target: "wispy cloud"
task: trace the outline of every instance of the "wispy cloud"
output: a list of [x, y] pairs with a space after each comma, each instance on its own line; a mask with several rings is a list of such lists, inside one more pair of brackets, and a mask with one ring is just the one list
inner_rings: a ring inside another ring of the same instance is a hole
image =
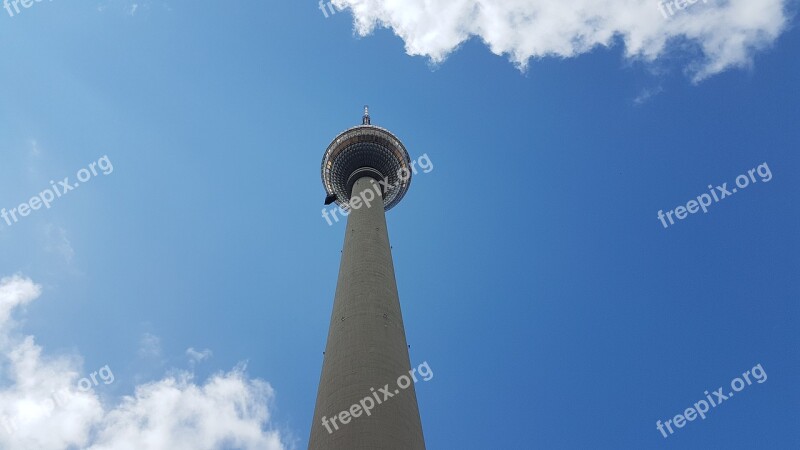
[[633, 102], [637, 105], [641, 105], [645, 103], [657, 95], [663, 92], [663, 87], [659, 86], [654, 87], [642, 89], [638, 95], [634, 98]]
[[140, 357], [147, 358], [159, 358], [161, 355], [161, 342], [159, 337], [149, 333], [144, 333], [140, 339], [138, 353]]
[[524, 71], [531, 59], [547, 57], [573, 57], [590, 51], [599, 46], [610, 46], [619, 40], [623, 43], [627, 57], [653, 61], [670, 52], [670, 42], [684, 41], [691, 44], [691, 60], [686, 69], [696, 82], [730, 68], [749, 66], [756, 52], [772, 44], [787, 26], [786, 0], [734, 0], [709, 2], [686, 10], [666, 20], [659, 9], [657, 0], [403, 0], [332, 0], [336, 6], [349, 8], [354, 15], [356, 32], [367, 36], [377, 27], [389, 27], [404, 40], [408, 54], [426, 56], [436, 63], [441, 62], [462, 43], [474, 36], [481, 38], [495, 54], [506, 56]]
[[44, 228], [45, 247], [44, 250], [50, 253], [54, 253], [60, 256], [67, 265], [71, 264], [75, 255], [75, 252], [68, 237], [67, 232], [64, 228], [51, 224], [47, 224]]
[[34, 139], [29, 139], [28, 143], [29, 145], [29, 155], [32, 157], [39, 157], [42, 155], [42, 151], [40, 147], [39, 146], [38, 141]]
[[[220, 450], [230, 448], [250, 450], [282, 450], [286, 448], [280, 433], [271, 429], [269, 407], [275, 395], [269, 384], [260, 380], [248, 378], [242, 365], [226, 373], [215, 374], [202, 384], [195, 383], [191, 372], [179, 371], [175, 375], [137, 386], [133, 395], [124, 397], [121, 402], [107, 408], [94, 390], [82, 391], [76, 385], [81, 370], [75, 358], [45, 356], [43, 348], [37, 345], [33, 336], [17, 336], [14, 332], [13, 311], [27, 305], [41, 295], [41, 288], [30, 279], [18, 275], [0, 279], [0, 381], [0, 449], [62, 450], [66, 448], [79, 448], [91, 450], [132, 450], [136, 449], [171, 450]], [[53, 392], [58, 392], [58, 405], [53, 402]]]
[[97, 11], [103, 13], [107, 12], [116, 13], [121, 13], [128, 16], [135, 17], [155, 11], [165, 11], [169, 12], [173, 10], [168, 0], [104, 0], [97, 5]]
[[192, 369], [198, 363], [208, 359], [212, 356], [213, 352], [209, 349], [206, 349], [202, 351], [198, 351], [191, 347], [185, 351], [189, 359], [189, 364]]

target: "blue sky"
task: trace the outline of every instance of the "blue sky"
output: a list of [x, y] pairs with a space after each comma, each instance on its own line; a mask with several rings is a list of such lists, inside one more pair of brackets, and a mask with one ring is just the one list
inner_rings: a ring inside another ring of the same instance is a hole
[[[350, 8], [325, 17], [313, 1], [211, 3], [111, 0], [77, 5], [66, 1], [41, 2], [12, 16], [0, 9], [3, 67], [0, 76], [0, 208], [12, 209], [105, 156], [113, 167], [11, 225], [0, 219], [0, 417], [15, 418], [14, 431], [0, 430], [0, 448], [123, 448], [121, 441], [148, 442], [139, 418], [163, 422], [162, 448], [207, 448], [174, 439], [188, 428], [212, 448], [306, 448], [344, 234], [343, 224], [327, 225], [321, 214], [324, 195], [318, 169], [324, 150], [338, 132], [359, 123], [362, 105], [370, 104], [374, 124], [388, 128], [404, 141], [413, 159], [427, 153], [435, 169], [415, 176], [409, 194], [387, 216], [412, 365], [428, 361], [435, 378], [416, 386], [428, 449], [629, 448], [797, 448], [800, 444], [800, 305], [798, 214], [800, 40], [792, 3], [765, 0], [755, 15], [746, 1], [692, 6], [667, 20], [652, 1], [626, 12], [614, 3], [565, 2], [560, 8], [590, 11], [597, 25], [563, 19], [540, 0], [515, 1], [511, 12], [539, 12], [507, 27], [484, 18], [485, 11], [448, 17], [450, 10], [415, 10], [423, 0], [394, 5], [377, 0], [343, 0]], [[760, 363], [768, 381], [755, 383], [664, 439], [655, 422], [670, 419]], [[701, 211], [664, 228], [656, 215], [684, 204], [766, 162], [770, 175]], [[169, 423], [170, 414], [195, 408], [208, 418], [243, 427], [258, 436], [241, 437], [198, 424]], [[115, 382], [76, 392], [75, 383], [107, 365]], [[62, 408], [38, 408], [58, 386], [78, 399]], [[240, 418], [217, 413], [236, 400], [245, 397], [253, 413]], [[56, 433], [53, 424], [70, 422], [76, 428]], [[233, 397], [214, 395], [227, 382]]]

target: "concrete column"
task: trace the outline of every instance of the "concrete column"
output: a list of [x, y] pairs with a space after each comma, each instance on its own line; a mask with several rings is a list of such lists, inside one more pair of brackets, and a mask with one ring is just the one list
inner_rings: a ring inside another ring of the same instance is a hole
[[[376, 195], [371, 207], [363, 205], [349, 213], [333, 309], [309, 443], [309, 450], [424, 450], [425, 446], [417, 401], [413, 383], [404, 390], [397, 385], [398, 376], [409, 374], [410, 365], [383, 205], [377, 184], [370, 177], [358, 179], [353, 188], [353, 197], [363, 197], [360, 193], [371, 188]], [[366, 397], [377, 397], [382, 403], [376, 402], [368, 417], [362, 410], [359, 417], [350, 417], [348, 423], [342, 424], [339, 416], [342, 411], [349, 411]], [[384, 395], [378, 391], [388, 384], [392, 397], [384, 400]], [[323, 417], [328, 418], [330, 433], [322, 421]], [[338, 430], [330, 422], [334, 416]]]

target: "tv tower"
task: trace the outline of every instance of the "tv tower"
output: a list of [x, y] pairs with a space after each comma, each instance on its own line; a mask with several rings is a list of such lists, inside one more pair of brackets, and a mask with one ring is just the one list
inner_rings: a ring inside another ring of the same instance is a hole
[[[349, 212], [334, 302], [309, 442], [309, 450], [424, 450], [425, 446], [414, 384], [400, 390], [396, 382], [401, 375], [408, 375], [411, 369], [387, 229], [385, 212], [397, 205], [409, 189], [411, 178], [410, 158], [402, 142], [388, 130], [372, 125], [369, 110], [365, 107], [362, 124], [342, 132], [329, 145], [322, 160], [321, 175], [326, 194], [326, 205], [335, 202]], [[390, 397], [378, 392], [388, 384]], [[370, 405], [368, 398], [376, 400]]]

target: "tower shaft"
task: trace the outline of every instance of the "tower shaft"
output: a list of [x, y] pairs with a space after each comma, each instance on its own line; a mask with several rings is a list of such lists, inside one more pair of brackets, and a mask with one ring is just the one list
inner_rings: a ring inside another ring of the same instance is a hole
[[[348, 219], [328, 337], [309, 443], [309, 450], [421, 450], [425, 448], [414, 383], [402, 390], [397, 381], [400, 376], [409, 374], [411, 369], [389, 241], [384, 208], [380, 190], [371, 177], [357, 179], [352, 189], [352, 197], [361, 196], [361, 192], [372, 189], [376, 196], [370, 208], [363, 204], [357, 209], [351, 209]], [[368, 416], [361, 405], [370, 403], [365, 398], [376, 400]], [[387, 399], [381, 391], [387, 384], [392, 397]], [[336, 426], [323, 424], [323, 417], [335, 421]], [[344, 417], [347, 422], [343, 424], [339, 414], [348, 411]]]

